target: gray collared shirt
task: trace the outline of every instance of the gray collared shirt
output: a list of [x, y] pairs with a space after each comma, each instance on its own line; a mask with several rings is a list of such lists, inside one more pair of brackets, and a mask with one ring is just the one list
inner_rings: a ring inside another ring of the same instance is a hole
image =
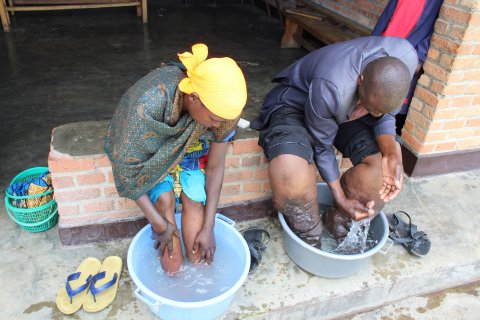
[[[259, 129], [263, 128], [274, 111], [283, 106], [288, 106], [303, 111], [305, 115], [305, 125], [315, 142], [315, 162], [323, 179], [328, 182], [338, 179], [340, 174], [336, 160], [333, 144], [339, 125], [348, 120], [355, 108], [358, 99], [357, 92], [357, 79], [367, 64], [375, 59], [386, 56], [396, 57], [404, 62], [413, 76], [418, 63], [417, 53], [408, 41], [398, 37], [387, 37], [369, 36], [330, 45], [314, 51], [300, 59], [279, 73], [272, 81], [280, 83], [268, 93], [260, 110], [260, 117], [253, 122], [252, 127]], [[395, 135], [395, 112], [384, 115], [371, 123], [374, 129], [375, 136], [386, 134]]]

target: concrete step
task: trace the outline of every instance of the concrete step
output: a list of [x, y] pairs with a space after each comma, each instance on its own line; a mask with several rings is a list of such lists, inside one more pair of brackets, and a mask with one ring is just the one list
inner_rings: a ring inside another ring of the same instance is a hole
[[269, 231], [272, 237], [260, 266], [254, 274], [250, 275], [243, 288], [236, 296], [224, 319], [333, 319], [365, 310], [372, 309], [400, 300], [480, 280], [480, 249], [477, 244], [480, 240], [478, 210], [480, 203], [480, 172], [474, 171], [468, 173], [452, 174], [439, 177], [405, 181], [404, 189], [400, 196], [385, 207], [384, 212], [407, 211], [412, 215], [413, 222], [429, 235], [432, 242], [432, 249], [426, 258], [419, 258], [412, 256], [400, 245], [394, 245], [385, 256], [377, 252], [370, 260], [368, 265], [354, 276], [341, 279], [326, 279], [314, 276], [302, 270], [291, 261], [284, 251], [281, 229], [277, 219], [266, 219], [247, 222], [238, 227], [259, 226]]

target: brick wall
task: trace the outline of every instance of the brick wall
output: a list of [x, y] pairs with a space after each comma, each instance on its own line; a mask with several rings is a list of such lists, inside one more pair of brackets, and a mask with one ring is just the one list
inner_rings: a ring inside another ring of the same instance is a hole
[[[58, 152], [52, 143], [50, 150], [48, 162], [49, 169], [52, 174], [52, 182], [55, 189], [55, 197], [57, 201], [60, 218], [59, 223], [59, 228], [68, 228], [93, 224], [109, 223], [143, 217], [143, 213], [138, 209], [134, 201], [119, 197], [115, 187], [110, 162], [104, 153], [73, 156], [67, 153]], [[262, 150], [258, 145], [258, 138], [249, 138], [234, 141], [229, 143], [225, 164], [226, 166], [223, 187], [219, 207], [225, 207], [237, 205], [251, 200], [255, 201], [271, 198], [271, 190], [268, 175], [268, 164]], [[352, 166], [348, 159], [343, 159], [338, 155], [341, 172]], [[321, 181], [319, 174], [317, 179]]]
[[[404, 129], [402, 133], [402, 138], [409, 149], [418, 156], [476, 149], [480, 148], [480, 1], [472, 0], [445, 0], [436, 23], [427, 60], [424, 65], [424, 72], [418, 83]], [[380, 14], [388, 1], [384, 0], [313, 0], [318, 4], [332, 9], [341, 14], [366, 26], [373, 28]]]
[[[55, 197], [58, 203], [60, 219], [59, 227], [69, 227], [137, 218], [143, 216], [134, 201], [119, 197], [115, 187], [110, 163], [105, 153], [82, 156], [74, 156], [56, 151], [52, 144], [49, 156], [48, 165], [52, 175], [52, 180], [55, 191]], [[239, 140], [229, 143], [224, 181], [220, 203], [220, 207], [249, 200], [256, 200], [270, 197], [271, 192], [268, 179], [267, 162], [260, 147], [257, 143], [257, 138]]]
[[424, 73], [419, 80], [403, 132], [402, 137], [411, 150], [418, 154], [433, 154], [479, 148], [480, 144], [480, 6], [478, 1], [454, 0], [444, 2], [435, 26], [435, 31], [431, 39], [431, 44], [427, 60], [424, 65]]

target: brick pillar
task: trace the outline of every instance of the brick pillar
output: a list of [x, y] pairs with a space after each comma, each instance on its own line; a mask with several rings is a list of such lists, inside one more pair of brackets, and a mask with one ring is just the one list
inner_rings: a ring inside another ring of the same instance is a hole
[[404, 150], [406, 172], [414, 177], [480, 168], [480, 146], [480, 6], [478, 1], [457, 0], [444, 2], [435, 26], [435, 31], [432, 37], [428, 57], [424, 65], [424, 72], [418, 83], [402, 134], [406, 146]]

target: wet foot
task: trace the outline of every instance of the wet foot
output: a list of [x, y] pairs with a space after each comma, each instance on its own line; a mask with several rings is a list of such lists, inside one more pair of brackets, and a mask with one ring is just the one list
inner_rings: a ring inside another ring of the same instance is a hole
[[320, 241], [321, 235], [323, 231], [323, 223], [320, 221], [314, 228], [306, 232], [302, 233], [296, 233], [303, 241], [315, 247], [319, 247], [320, 245]]
[[328, 231], [333, 235], [336, 240], [343, 240], [347, 235], [350, 229], [351, 225], [351, 219], [343, 214], [334, 207], [329, 207], [326, 211], [325, 215], [323, 217], [323, 222]]

